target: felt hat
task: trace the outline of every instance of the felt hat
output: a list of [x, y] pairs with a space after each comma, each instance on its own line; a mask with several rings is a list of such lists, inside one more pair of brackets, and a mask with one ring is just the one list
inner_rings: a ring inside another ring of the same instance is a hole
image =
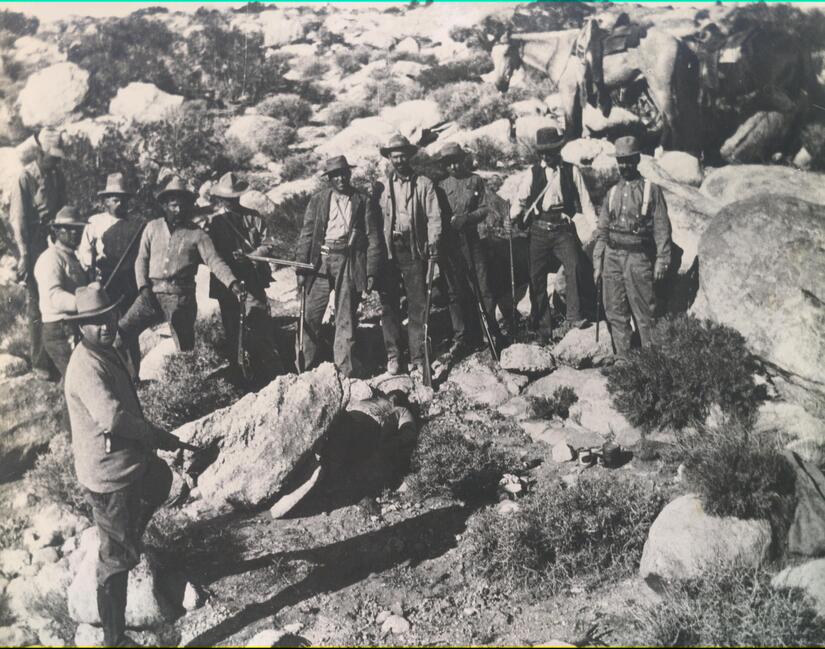
[[52, 228], [67, 227], [82, 228], [86, 226], [87, 222], [85, 218], [81, 216], [77, 208], [73, 206], [68, 205], [61, 208], [57, 213], [53, 222], [50, 224]]
[[123, 173], [117, 172], [108, 175], [106, 181], [106, 185], [104, 189], [98, 192], [98, 196], [103, 197], [110, 196], [133, 196], [134, 192], [127, 188]]
[[169, 180], [164, 187], [156, 196], [157, 200], [162, 202], [173, 195], [178, 194], [187, 195], [193, 202], [197, 197], [197, 196], [180, 176], [173, 175]]
[[58, 158], [65, 158], [66, 156], [63, 146], [63, 140], [62, 133], [50, 128], [43, 128], [36, 138], [43, 153]]
[[539, 128], [536, 134], [536, 142], [535, 149], [539, 152], [555, 152], [560, 150], [566, 142], [564, 135], [558, 129], [551, 127]]
[[108, 312], [118, 306], [124, 296], [122, 294], [117, 300], [112, 301], [99, 282], [94, 282], [86, 286], [78, 288], [75, 295], [77, 313], [64, 315], [64, 320], [80, 322], [99, 316]]
[[335, 172], [352, 169], [356, 167], [349, 164], [345, 156], [339, 155], [328, 159], [325, 161], [321, 175], [328, 175]]
[[249, 189], [249, 183], [237, 177], [234, 172], [227, 172], [209, 189], [211, 196], [222, 198], [236, 198], [240, 196]]
[[615, 150], [614, 156], [617, 158], [630, 157], [641, 153], [641, 147], [638, 140], [635, 136], [630, 135], [626, 136], [623, 136], [617, 139], [614, 144]]
[[458, 158], [456, 159], [462, 160], [467, 156], [467, 152], [457, 143], [453, 142], [448, 142], [438, 151], [438, 159], [441, 161], [445, 161]]
[[394, 151], [406, 151], [412, 154], [416, 152], [418, 148], [416, 145], [411, 144], [407, 138], [400, 134], [396, 134], [391, 137], [386, 145], [380, 148], [380, 152], [383, 157], [389, 157], [389, 154]]

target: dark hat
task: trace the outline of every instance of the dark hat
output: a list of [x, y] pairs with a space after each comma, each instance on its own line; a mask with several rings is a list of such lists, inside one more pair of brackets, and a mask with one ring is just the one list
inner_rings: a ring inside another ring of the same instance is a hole
[[395, 134], [390, 139], [386, 145], [380, 148], [380, 152], [383, 157], [389, 157], [389, 154], [394, 151], [406, 151], [412, 154], [416, 152], [418, 148], [416, 145], [411, 144], [407, 138], [400, 134]]
[[87, 224], [86, 218], [82, 217], [76, 207], [67, 205], [61, 208], [57, 213], [53, 222], [50, 224], [52, 228], [64, 227], [65, 228], [71, 227], [78, 228], [84, 228]]
[[553, 152], [558, 151], [563, 147], [566, 142], [564, 135], [558, 129], [551, 127], [539, 128], [536, 134], [536, 143], [535, 147], [538, 152]]
[[105, 188], [101, 191], [98, 192], [98, 196], [103, 197], [111, 195], [118, 196], [133, 196], [134, 192], [130, 191], [126, 186], [126, 182], [122, 173], [118, 172], [116, 173], [108, 174]]
[[197, 197], [197, 196], [180, 176], [173, 175], [169, 180], [164, 187], [156, 196], [157, 200], [162, 202], [172, 195], [177, 194], [187, 195], [193, 202]]
[[438, 153], [438, 159], [441, 161], [446, 161], [454, 158], [463, 159], [467, 156], [467, 152], [458, 144], [454, 142], [448, 142], [442, 147]]
[[328, 175], [335, 172], [355, 168], [355, 166], [349, 164], [345, 156], [341, 155], [330, 158], [325, 161], [321, 175]]
[[240, 179], [232, 172], [228, 172], [221, 177], [217, 183], [210, 188], [210, 193], [212, 197], [229, 198], [236, 198], [240, 196], [249, 189], [249, 183]]
[[75, 321], [82, 321], [93, 318], [106, 313], [117, 307], [124, 296], [122, 295], [115, 301], [111, 300], [108, 295], [99, 282], [94, 282], [86, 286], [78, 288], [75, 295], [77, 313], [64, 315], [64, 320]]
[[616, 158], [631, 157], [641, 153], [641, 147], [638, 140], [635, 136], [629, 135], [618, 138], [614, 143], [615, 151], [614, 155]]

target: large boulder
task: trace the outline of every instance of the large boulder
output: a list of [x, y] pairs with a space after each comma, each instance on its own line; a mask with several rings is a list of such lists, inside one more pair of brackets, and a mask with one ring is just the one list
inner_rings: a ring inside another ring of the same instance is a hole
[[593, 367], [598, 367], [604, 364], [607, 359], [612, 358], [613, 353], [610, 335], [606, 323], [602, 321], [600, 325], [600, 336], [597, 344], [595, 337], [595, 326], [585, 329], [571, 329], [553, 349], [553, 355], [561, 363], [577, 369], [583, 369]]
[[[217, 510], [233, 507], [255, 507], [272, 500], [281, 490], [285, 480], [294, 467], [305, 458], [326, 432], [332, 422], [346, 406], [349, 399], [348, 386], [332, 364], [325, 363], [312, 371], [300, 375], [290, 374], [278, 377], [259, 392], [249, 394], [236, 403], [179, 428], [175, 433], [184, 441], [217, 451], [217, 458], [197, 476], [198, 491], [205, 504]], [[268, 458], [264, 464], [260, 458]]]
[[305, 34], [305, 21], [297, 18], [285, 18], [282, 11], [272, 11], [259, 14], [261, 27], [263, 32], [264, 42], [264, 47], [279, 47], [302, 40]]
[[20, 118], [25, 126], [33, 128], [44, 126], [56, 126], [62, 124], [72, 112], [78, 108], [86, 96], [89, 86], [89, 73], [75, 64], [68, 62], [62, 62], [43, 69], [30, 76], [18, 98]]
[[751, 350], [782, 370], [784, 376], [825, 397], [825, 306], [821, 300], [822, 288], [825, 284], [825, 206], [812, 204], [794, 197], [763, 194], [726, 206], [707, 227], [699, 243], [700, 287], [694, 312], [736, 329], [744, 335]]
[[709, 170], [706, 174], [700, 189], [703, 194], [716, 202], [721, 206], [752, 197], [757, 194], [787, 195], [816, 204], [825, 205], [825, 174], [801, 171], [789, 167], [769, 165], [731, 165]]
[[22, 36], [15, 40], [13, 49], [10, 50], [9, 54], [15, 61], [31, 69], [38, 68], [62, 62], [66, 60], [66, 53], [61, 51], [57, 44], [49, 42], [33, 36]]
[[25, 374], [28, 370], [28, 364], [23, 358], [6, 353], [0, 353], [0, 377], [5, 378], [19, 376]]
[[688, 153], [680, 151], [666, 151], [657, 161], [662, 170], [666, 173], [676, 182], [696, 187], [701, 186], [703, 179], [703, 170], [700, 161], [694, 156]]
[[119, 90], [110, 103], [110, 114], [139, 123], [147, 123], [159, 121], [168, 117], [170, 113], [180, 108], [184, 100], [183, 96], [166, 93], [150, 83], [134, 82]]
[[500, 363], [502, 369], [519, 373], [534, 375], [548, 374], [556, 368], [556, 363], [553, 355], [550, 350], [543, 346], [534, 344], [515, 343], [504, 349], [501, 354]]
[[[129, 572], [126, 613], [126, 625], [131, 628], [151, 628], [162, 624], [174, 616], [175, 611], [159, 586], [159, 575], [151, 554], [143, 552], [139, 565]], [[69, 585], [67, 594], [69, 615], [75, 622], [100, 625], [96, 596], [97, 581], [96, 572], [98, 559], [99, 539], [96, 526], [85, 531], [81, 537], [77, 558], [71, 557], [76, 562], [77, 572]]]
[[777, 589], [796, 588], [802, 589], [811, 599], [814, 603], [819, 616], [825, 618], [825, 558], [809, 561], [800, 565], [785, 568], [771, 579], [772, 586]]
[[736, 563], [750, 567], [758, 567], [767, 557], [772, 538], [770, 524], [763, 520], [742, 520], [732, 517], [717, 517], [706, 514], [699, 498], [692, 493], [679, 497], [667, 505], [658, 516], [651, 527], [643, 552], [640, 564], [640, 575], [645, 579], [652, 577], [666, 580], [694, 578], [721, 565]]
[[408, 136], [420, 129], [430, 127], [442, 121], [442, 113], [436, 101], [421, 99], [402, 102], [395, 106], [388, 106], [382, 109], [380, 113], [381, 119]]
[[461, 361], [450, 373], [449, 382], [458, 388], [467, 398], [475, 403], [493, 408], [498, 406], [518, 394], [527, 382], [527, 378], [523, 376], [512, 374], [489, 362], [489, 355], [485, 352], [478, 352]]
[[315, 150], [321, 155], [327, 157], [344, 154], [353, 165], [358, 163], [353, 161], [367, 161], [380, 159], [379, 147], [385, 144], [397, 130], [392, 124], [379, 117], [368, 117], [352, 120], [350, 125], [329, 139]]

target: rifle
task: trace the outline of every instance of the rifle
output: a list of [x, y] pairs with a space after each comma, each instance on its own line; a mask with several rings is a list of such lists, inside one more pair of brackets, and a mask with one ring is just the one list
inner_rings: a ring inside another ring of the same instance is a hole
[[432, 258], [428, 259], [426, 282], [427, 282], [425, 307], [424, 330], [424, 356], [423, 379], [424, 385], [431, 387], [432, 383], [432, 371], [430, 362], [429, 320], [432, 296], [432, 290], [435, 262]]
[[471, 268], [468, 268], [462, 259], [462, 265], [469, 277], [475, 300], [478, 311], [480, 323], [484, 332], [491, 355], [492, 359], [498, 362], [499, 358], [496, 348], [495, 342], [491, 334], [488, 318], [489, 317], [482, 302], [481, 293], [475, 266], [474, 257], [465, 233], [462, 233], [463, 240], [469, 254]]
[[246, 353], [244, 341], [245, 331], [245, 309], [247, 294], [245, 283], [240, 280], [240, 294], [238, 298], [240, 307], [239, 312], [238, 344], [237, 353], [237, 361], [244, 379], [249, 381], [251, 377], [248, 354]]
[[[521, 230], [526, 230], [529, 226], [529, 222], [531, 218], [531, 214], [536, 208], [542, 199], [544, 195], [550, 188], [550, 183], [548, 182], [528, 209], [523, 214], [522, 220], [519, 221], [519, 226]], [[509, 219], [509, 212], [508, 217]]]
[[109, 287], [113, 280], [119, 272], [132, 247], [142, 234], [146, 223], [144, 222], [140, 228], [136, 231], [117, 263], [115, 267], [103, 286], [104, 291]]
[[305, 371], [304, 342], [305, 308], [306, 310], [306, 286], [304, 283], [301, 287], [300, 310], [299, 319], [298, 340], [297, 338], [298, 348], [296, 358], [296, 367], [299, 374]]
[[313, 271], [317, 270], [312, 264], [301, 262], [285, 260], [250, 254], [245, 254], [244, 256], [253, 261], [267, 262], [279, 266], [285, 266], [292, 267], [304, 270]]
[[601, 308], [603, 287], [603, 281], [600, 275], [597, 285], [597, 292], [596, 315], [596, 329], [595, 334], [597, 344], [599, 341], [600, 312]]
[[[517, 312], [516, 295], [513, 248], [512, 229], [512, 224], [507, 229], [508, 236], [509, 256], [510, 272], [511, 294], [512, 306], [513, 340], [515, 343], [516, 332]], [[506, 204], [507, 206], [507, 211], [505, 218], [509, 219], [510, 207], [510, 201], [508, 200]]]

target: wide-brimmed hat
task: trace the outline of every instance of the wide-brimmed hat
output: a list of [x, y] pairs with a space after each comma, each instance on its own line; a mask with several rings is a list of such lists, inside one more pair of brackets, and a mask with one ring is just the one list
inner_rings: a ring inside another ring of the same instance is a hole
[[209, 189], [211, 196], [222, 198], [236, 198], [240, 196], [249, 189], [249, 183], [237, 177], [234, 172], [227, 172]]
[[321, 175], [327, 175], [344, 170], [348, 170], [356, 167], [354, 165], [350, 165], [344, 155], [340, 155], [327, 159], [324, 164]]
[[84, 228], [87, 224], [86, 218], [82, 217], [76, 207], [67, 205], [61, 208], [57, 213], [53, 222], [50, 224], [52, 228], [66, 227]]
[[172, 175], [164, 187], [156, 196], [157, 200], [161, 202], [170, 196], [175, 194], [186, 195], [193, 201], [197, 198], [197, 196], [180, 176]]
[[112, 301], [99, 282], [94, 282], [86, 286], [78, 288], [75, 295], [77, 313], [64, 315], [64, 320], [77, 321], [87, 320], [105, 314], [118, 306], [124, 296], [122, 294], [117, 300]]
[[62, 133], [50, 128], [43, 128], [36, 138], [43, 153], [58, 158], [65, 158], [66, 156], [63, 146], [63, 140]]
[[380, 152], [383, 157], [389, 157], [389, 154], [394, 151], [406, 151], [412, 154], [416, 152], [418, 148], [416, 145], [411, 144], [407, 138], [400, 134], [396, 134], [391, 137], [386, 145], [380, 148]]
[[560, 150], [566, 142], [564, 135], [558, 129], [551, 127], [539, 128], [536, 134], [536, 143], [535, 147], [538, 152], [555, 152]]
[[629, 135], [618, 138], [614, 143], [615, 151], [613, 155], [617, 158], [631, 157], [641, 153], [641, 146], [639, 141], [635, 136]]
[[454, 159], [462, 160], [467, 157], [467, 153], [458, 143], [448, 142], [438, 151], [438, 159], [443, 162]]
[[133, 196], [134, 192], [127, 188], [126, 182], [123, 174], [118, 172], [107, 175], [106, 184], [104, 189], [98, 192], [98, 196], [103, 197], [112, 195], [113, 196]]

